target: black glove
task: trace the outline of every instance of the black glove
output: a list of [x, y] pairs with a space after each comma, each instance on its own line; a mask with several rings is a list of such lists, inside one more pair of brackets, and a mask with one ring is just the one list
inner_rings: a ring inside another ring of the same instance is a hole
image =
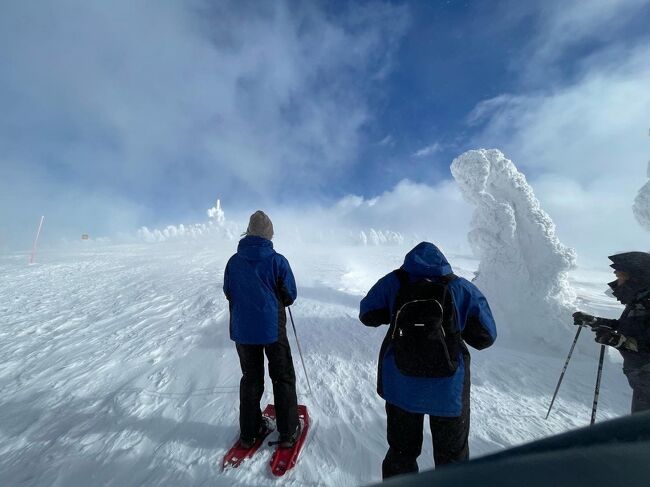
[[615, 330], [608, 327], [600, 327], [595, 330], [596, 335], [594, 340], [598, 343], [605, 345], [611, 346], [618, 349], [622, 347], [626, 349], [625, 345], [627, 341], [626, 337]]
[[597, 318], [591, 315], [578, 311], [572, 315], [574, 319], [574, 325], [579, 326], [589, 326], [593, 328], [597, 322]]

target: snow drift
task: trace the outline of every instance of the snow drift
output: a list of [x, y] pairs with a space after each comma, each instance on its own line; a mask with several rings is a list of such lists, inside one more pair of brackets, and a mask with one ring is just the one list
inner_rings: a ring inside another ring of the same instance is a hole
[[575, 264], [575, 252], [561, 244], [555, 233], [555, 225], [547, 213], [543, 211], [524, 175], [498, 150], [470, 150], [454, 160], [451, 166], [453, 176], [459, 185], [464, 198], [475, 207], [468, 239], [473, 251], [480, 261], [474, 282], [487, 296], [500, 328], [501, 338], [540, 342], [551, 344], [566, 341], [566, 334], [561, 331], [570, 322], [575, 294], [568, 282], [568, 272]]
[[[633, 210], [635, 216], [640, 225], [647, 230], [650, 231], [650, 181], [648, 181], [639, 191], [635, 199]], [[650, 161], [648, 164], [648, 178], [650, 178]]]

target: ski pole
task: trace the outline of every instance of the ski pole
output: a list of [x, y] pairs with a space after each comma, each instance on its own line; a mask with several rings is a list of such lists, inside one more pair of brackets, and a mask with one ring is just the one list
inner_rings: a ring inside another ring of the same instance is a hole
[[290, 307], [288, 307], [289, 314], [293, 329], [296, 340], [297, 345], [303, 368], [305, 375], [309, 391], [309, 395], [312, 395], [312, 391], [309, 379], [305, 365], [303, 356], [297, 334], [295, 325]]
[[548, 419], [555, 400], [559, 390], [569, 363], [571, 357], [577, 342], [579, 336], [583, 326], [579, 326], [574, 339], [568, 355], [566, 360], [556, 387], [548, 410], [545, 419]]
[[599, 393], [601, 379], [604, 359], [605, 351], [605, 345], [601, 345], [596, 384], [595, 389], [593, 407], [592, 405], [591, 426], [595, 423]]

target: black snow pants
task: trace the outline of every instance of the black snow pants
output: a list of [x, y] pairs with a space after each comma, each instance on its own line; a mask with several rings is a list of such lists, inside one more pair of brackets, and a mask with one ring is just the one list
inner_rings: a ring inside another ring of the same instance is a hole
[[628, 371], [625, 372], [629, 383], [633, 390], [631, 409], [632, 414], [633, 413], [650, 410], [650, 366], [647, 365], [641, 369]]
[[270, 377], [272, 381], [276, 412], [277, 428], [281, 436], [288, 436], [296, 430], [299, 424], [297, 408], [296, 382], [290, 347], [286, 335], [283, 334], [277, 342], [267, 345], [252, 345], [236, 344], [242, 371], [242, 377], [240, 383], [240, 433], [242, 438], [251, 439], [256, 436], [262, 423], [262, 415], [260, 407], [260, 403], [264, 390], [264, 352], [267, 357]]
[[[387, 402], [386, 406], [387, 420], [387, 437], [389, 448], [382, 465], [382, 475], [383, 479], [398, 475], [409, 473], [415, 473], [419, 471], [417, 460], [421, 452], [423, 437], [423, 424], [424, 414], [414, 413], [409, 412]], [[469, 360], [467, 364], [463, 396], [461, 417], [449, 417], [429, 416], [429, 422], [432, 436], [433, 448], [433, 454], [436, 467], [469, 459], [469, 449], [468, 440], [470, 421], [470, 397]]]

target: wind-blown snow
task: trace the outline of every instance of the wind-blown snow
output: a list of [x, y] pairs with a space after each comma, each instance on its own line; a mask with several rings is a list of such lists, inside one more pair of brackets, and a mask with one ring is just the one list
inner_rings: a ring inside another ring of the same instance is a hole
[[555, 226], [548, 214], [542, 209], [524, 175], [499, 150], [470, 150], [454, 160], [450, 169], [465, 199], [475, 206], [472, 221], [472, 229], [468, 236], [473, 251], [480, 261], [474, 282], [486, 294], [500, 326], [501, 336], [509, 340], [538, 340], [554, 345], [566, 339], [566, 324], [570, 323], [575, 294], [568, 282], [568, 272], [575, 264], [575, 252], [560, 243], [555, 233]]
[[[0, 254], [0, 485], [88, 487], [279, 485], [267, 468], [272, 449], [264, 446], [255, 459], [236, 470], [221, 472], [218, 463], [237, 436], [239, 365], [234, 345], [228, 338], [228, 307], [221, 290], [224, 265], [236, 247], [236, 241], [172, 240], [156, 244], [120, 245], [41, 252], [38, 263], [29, 267], [27, 254]], [[275, 245], [288, 258], [296, 274], [299, 298], [292, 309], [314, 393], [309, 397], [294, 338], [290, 332], [298, 383], [299, 401], [309, 406], [315, 424], [297, 468], [281, 481], [282, 485], [361, 485], [381, 480], [381, 461], [386, 451], [384, 403], [375, 392], [377, 354], [386, 328], [366, 328], [357, 320], [359, 299], [379, 277], [399, 266], [410, 246], [371, 247], [345, 246], [330, 241], [327, 245]], [[574, 356], [554, 410], [547, 422], [543, 418], [570, 341], [558, 355], [521, 343], [509, 348], [500, 341], [490, 349], [472, 354], [472, 422], [470, 442], [473, 457], [588, 424], [598, 355], [596, 343], [583, 336], [592, 353]], [[619, 365], [606, 361], [598, 412], [599, 421], [628, 413], [631, 393]], [[601, 293], [607, 274], [579, 272], [576, 283], [586, 311], [610, 317], [621, 313], [615, 301]], [[475, 259], [449, 254], [456, 273], [469, 278], [477, 267]], [[420, 469], [433, 467], [430, 436], [426, 427]], [[263, 403], [273, 401], [268, 378]]]
[[[635, 199], [633, 208], [634, 214], [639, 224], [647, 230], [650, 231], [650, 181], [648, 181], [639, 191]], [[648, 164], [648, 178], [650, 178], [650, 161]]]

